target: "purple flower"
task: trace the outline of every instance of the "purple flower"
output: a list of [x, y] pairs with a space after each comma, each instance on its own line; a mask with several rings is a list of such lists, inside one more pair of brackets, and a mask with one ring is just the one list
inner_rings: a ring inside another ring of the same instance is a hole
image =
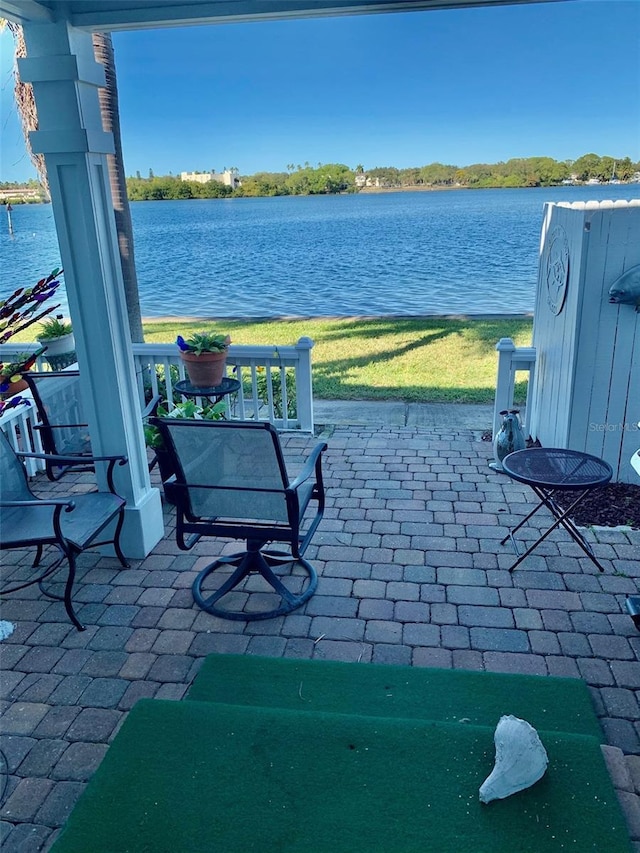
[[19, 405], [32, 405], [28, 399], [21, 396], [15, 396], [6, 401], [0, 401], [0, 415], [6, 411], [13, 408], [17, 407]]

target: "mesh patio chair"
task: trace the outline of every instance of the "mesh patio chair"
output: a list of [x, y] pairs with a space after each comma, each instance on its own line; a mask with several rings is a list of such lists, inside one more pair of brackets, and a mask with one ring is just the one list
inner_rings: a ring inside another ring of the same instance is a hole
[[[294, 611], [312, 596], [317, 586], [317, 573], [304, 554], [323, 515], [325, 501], [321, 462], [326, 443], [318, 443], [307, 459], [298, 477], [289, 481], [278, 433], [272, 425], [266, 422], [190, 420], [152, 417], [150, 422], [160, 429], [165, 446], [171, 455], [175, 474], [163, 484], [176, 506], [177, 517], [176, 538], [180, 549], [189, 550], [203, 535], [246, 540], [246, 551], [219, 558], [200, 572], [193, 585], [194, 599], [201, 608], [222, 618], [248, 621], [275, 617]], [[288, 551], [263, 550], [271, 542], [286, 543]], [[313, 501], [315, 512], [306, 513]]]
[[[125, 500], [115, 493], [113, 481], [113, 470], [116, 464], [126, 464], [126, 458], [121, 456], [91, 457], [93, 463], [102, 462], [107, 465], [108, 492], [93, 492], [49, 499], [38, 498], [29, 487], [26, 471], [20, 459], [25, 457], [44, 458], [45, 454], [14, 452], [4, 432], [0, 429], [0, 550], [36, 547], [36, 555], [31, 568], [40, 567], [45, 546], [52, 545], [60, 551], [49, 566], [41, 567], [37, 576], [26, 581], [17, 581], [0, 590], [2, 595], [14, 592], [36, 583], [45, 595], [63, 601], [67, 613], [78, 630], [85, 630], [76, 615], [72, 603], [72, 593], [76, 570], [76, 557], [85, 550], [111, 543], [122, 566], [129, 566], [120, 547], [119, 539], [124, 517]], [[67, 574], [63, 596], [59, 596], [45, 589], [41, 583], [66, 562]], [[106, 527], [115, 521], [114, 537], [96, 541]], [[67, 457], [56, 457], [55, 463], [65, 465], [74, 459]]]
[[[95, 470], [91, 461], [91, 445], [89, 431], [82, 405], [79, 371], [66, 370], [58, 372], [30, 372], [24, 374], [34, 399], [40, 421], [34, 428], [40, 433], [45, 453], [49, 455], [73, 457], [67, 464], [57, 463], [50, 459], [46, 460], [46, 475], [52, 481], [57, 481], [67, 472], [83, 472]], [[161, 398], [157, 395], [150, 402], [142, 413], [143, 420], [154, 413]], [[155, 458], [149, 466], [150, 470], [155, 463]]]

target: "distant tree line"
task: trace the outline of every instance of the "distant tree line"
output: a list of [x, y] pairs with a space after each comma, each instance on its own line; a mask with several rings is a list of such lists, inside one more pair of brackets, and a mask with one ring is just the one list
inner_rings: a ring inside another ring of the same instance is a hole
[[285, 172], [263, 172], [240, 176], [241, 184], [235, 190], [215, 181], [204, 184], [184, 181], [172, 176], [156, 177], [150, 169], [150, 178], [127, 178], [129, 200], [304, 195], [358, 192], [362, 185], [391, 188], [429, 187], [434, 188], [507, 188], [550, 187], [574, 180], [579, 183], [594, 180], [605, 182], [613, 179], [625, 182], [632, 181], [640, 170], [640, 163], [633, 163], [629, 157], [620, 159], [588, 153], [575, 161], [558, 161], [548, 157], [516, 158], [493, 164], [475, 164], [463, 167], [438, 163], [402, 169], [390, 166], [365, 170], [360, 164], [353, 169], [343, 164], [288, 165]]
[[[623, 182], [635, 181], [640, 171], [640, 162], [634, 162], [628, 157], [619, 159], [588, 153], [575, 160], [558, 161], [548, 157], [516, 158], [493, 164], [475, 164], [463, 167], [438, 163], [402, 169], [394, 167], [377, 167], [366, 170], [359, 164], [353, 169], [343, 164], [288, 165], [284, 172], [263, 172], [240, 176], [241, 183], [235, 190], [215, 180], [207, 183], [184, 181], [172, 175], [156, 176], [149, 168], [149, 178], [142, 178], [139, 173], [126, 179], [129, 201], [328, 194], [357, 192], [364, 186], [405, 189], [410, 188], [506, 188], [551, 187], [571, 180], [580, 183], [595, 180], [605, 183], [613, 179]], [[0, 183], [0, 188], [37, 185], [33, 180], [25, 184]]]
[[224, 198], [234, 194], [232, 188], [216, 181], [211, 181], [204, 184], [197, 182], [182, 181], [179, 177], [169, 176], [152, 176], [148, 178], [126, 178], [127, 194], [130, 201], [211, 198]]

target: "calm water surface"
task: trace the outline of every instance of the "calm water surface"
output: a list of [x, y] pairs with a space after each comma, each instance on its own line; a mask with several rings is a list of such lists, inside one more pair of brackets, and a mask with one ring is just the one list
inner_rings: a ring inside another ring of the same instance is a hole
[[[518, 190], [463, 190], [361, 195], [160, 202], [139, 202], [131, 204], [141, 305], [143, 316], [179, 315], [217, 317], [316, 316], [523, 313], [534, 310], [539, 244], [544, 202], [640, 198], [640, 185]], [[3, 212], [0, 222], [0, 261], [3, 268], [1, 295], [22, 284], [31, 284], [60, 263], [51, 205], [17, 205], [13, 209], [14, 237], [9, 237]]]

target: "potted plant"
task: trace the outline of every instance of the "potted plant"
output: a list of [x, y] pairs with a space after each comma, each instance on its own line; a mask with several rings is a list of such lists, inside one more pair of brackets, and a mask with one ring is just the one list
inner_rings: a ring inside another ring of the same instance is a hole
[[24, 379], [23, 374], [31, 369], [35, 363], [37, 358], [45, 351], [42, 348], [33, 353], [19, 353], [16, 357], [16, 361], [9, 363], [4, 363], [0, 364], [0, 397], [6, 399], [27, 389], [28, 385], [27, 381]]
[[41, 325], [37, 337], [39, 343], [46, 348], [45, 358], [54, 370], [63, 369], [76, 361], [75, 342], [71, 322], [65, 321], [61, 314], [47, 319]]
[[226, 361], [229, 345], [231, 341], [230, 336], [204, 331], [194, 333], [186, 339], [178, 335], [176, 342], [179, 349], [181, 358], [185, 365], [191, 385], [197, 388], [209, 388], [221, 386], [225, 373]]

